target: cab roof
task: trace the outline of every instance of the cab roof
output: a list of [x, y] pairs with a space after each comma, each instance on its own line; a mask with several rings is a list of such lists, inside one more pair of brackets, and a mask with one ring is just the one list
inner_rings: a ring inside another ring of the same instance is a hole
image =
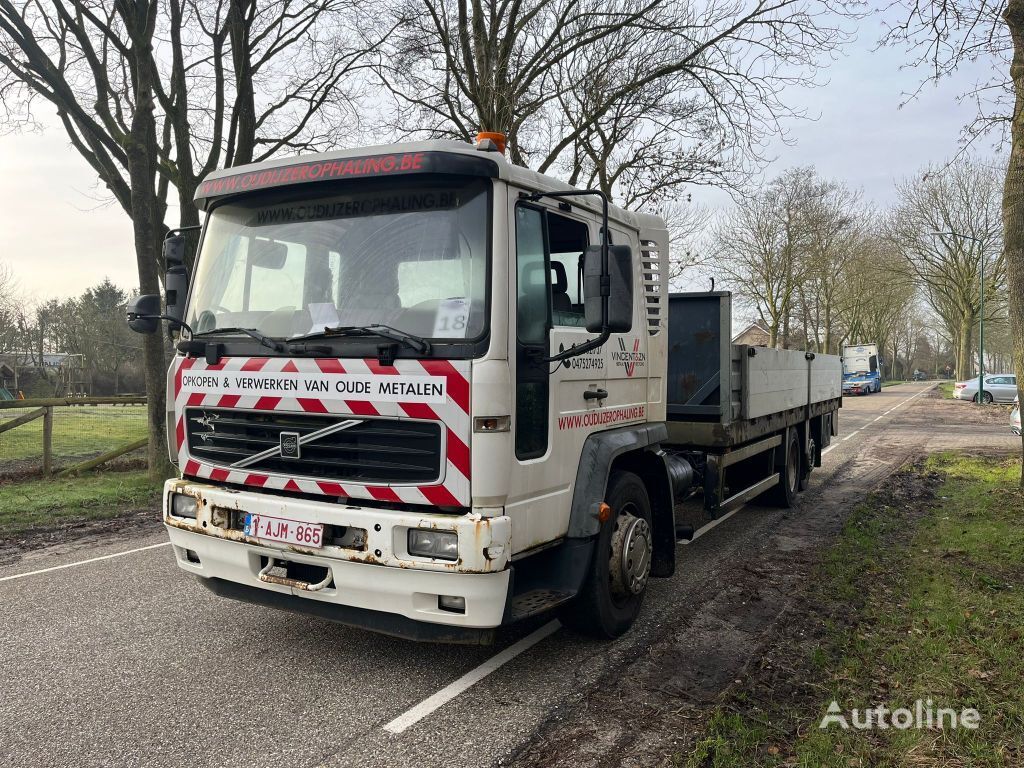
[[[483, 150], [466, 143], [447, 140], [432, 140], [366, 147], [286, 157], [214, 171], [201, 182], [195, 196], [195, 204], [202, 210], [208, 210], [216, 201], [258, 190], [329, 181], [438, 173], [482, 176], [499, 179], [530, 192], [571, 191], [573, 187], [558, 180], [524, 167], [514, 165], [500, 152]], [[665, 220], [655, 215], [628, 211], [615, 205], [609, 205], [609, 219], [634, 229], [665, 229]], [[594, 196], [585, 196], [573, 201], [579, 207], [600, 213], [600, 205]]]

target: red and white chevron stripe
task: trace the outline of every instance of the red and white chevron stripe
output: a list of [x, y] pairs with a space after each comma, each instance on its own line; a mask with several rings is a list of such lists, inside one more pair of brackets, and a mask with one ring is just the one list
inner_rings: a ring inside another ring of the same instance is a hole
[[[172, 364], [172, 392], [176, 423], [175, 438], [180, 468], [186, 477], [327, 496], [438, 506], [470, 506], [470, 440], [471, 436], [469, 362], [440, 360], [396, 360], [393, 366], [381, 366], [376, 359], [294, 358], [224, 358], [211, 366], [204, 359], [176, 356]], [[433, 485], [370, 485], [348, 482], [344, 483], [222, 467], [190, 457], [185, 436], [184, 408], [204, 405], [210, 407], [289, 412], [406, 418], [437, 421], [444, 425], [443, 451], [446, 459], [441, 479]], [[238, 394], [215, 394], [184, 390], [181, 376], [187, 371], [236, 373], [240, 372], [375, 375], [418, 377], [431, 376], [446, 378], [445, 403], [399, 402], [373, 402], [366, 400], [345, 400], [335, 397], [280, 397]]]

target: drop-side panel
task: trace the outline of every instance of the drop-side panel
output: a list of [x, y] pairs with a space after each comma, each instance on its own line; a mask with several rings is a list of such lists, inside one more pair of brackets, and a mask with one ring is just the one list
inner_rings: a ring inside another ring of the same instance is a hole
[[741, 355], [744, 369], [741, 415], [745, 419], [753, 419], [786, 410], [840, 397], [842, 365], [839, 357], [830, 355], [816, 355], [809, 361], [804, 351], [771, 349], [762, 347], [746, 347], [746, 353]]

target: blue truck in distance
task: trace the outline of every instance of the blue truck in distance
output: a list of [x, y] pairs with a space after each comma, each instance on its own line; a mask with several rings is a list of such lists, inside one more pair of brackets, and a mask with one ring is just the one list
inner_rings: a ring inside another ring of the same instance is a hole
[[843, 345], [842, 360], [843, 369], [842, 386], [844, 394], [869, 394], [882, 391], [881, 375], [877, 343]]

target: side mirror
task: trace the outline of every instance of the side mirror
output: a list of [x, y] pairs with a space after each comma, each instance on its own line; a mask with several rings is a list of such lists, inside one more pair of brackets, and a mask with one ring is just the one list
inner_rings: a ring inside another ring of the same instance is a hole
[[185, 306], [189, 283], [187, 269], [183, 266], [169, 268], [165, 275], [165, 296], [166, 314], [168, 318], [180, 324], [184, 320]]
[[166, 315], [168, 319], [179, 323], [184, 320], [185, 306], [188, 291], [189, 277], [185, 262], [186, 239], [184, 235], [179, 234], [166, 237], [163, 243], [163, 255], [166, 267], [165, 280], [165, 295]]
[[161, 300], [159, 295], [152, 294], [150, 295], [141, 295], [130, 301], [127, 307], [127, 319], [129, 327], [135, 332], [143, 334], [152, 334], [158, 330], [161, 312]]
[[[602, 247], [598, 246], [588, 246], [584, 254], [584, 307], [587, 332], [600, 333], [606, 330], [610, 333], [624, 333], [631, 330], [633, 317], [633, 288], [632, 255], [630, 247], [625, 245], [608, 245], [608, 273], [605, 279], [602, 267]], [[607, 297], [607, 313], [603, 310]]]
[[162, 249], [166, 269], [170, 270], [171, 268], [185, 265], [186, 242], [185, 236], [181, 234], [169, 235], [164, 239]]

